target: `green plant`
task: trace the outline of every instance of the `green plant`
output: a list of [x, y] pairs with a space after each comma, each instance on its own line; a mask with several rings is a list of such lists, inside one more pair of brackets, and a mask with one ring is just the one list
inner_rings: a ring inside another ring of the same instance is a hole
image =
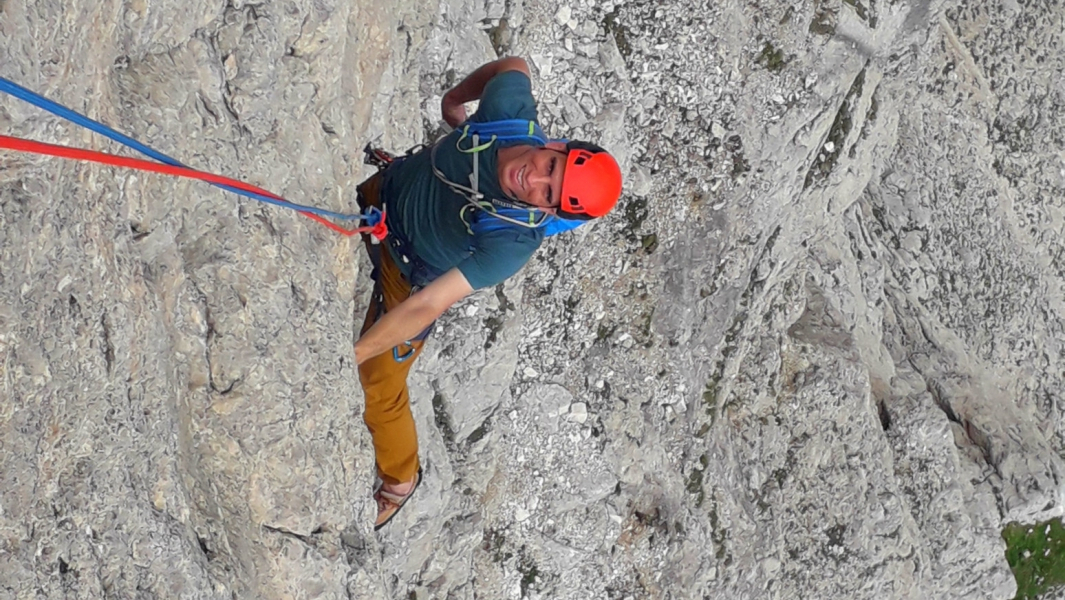
[[767, 41], [758, 57], [755, 60], [756, 63], [763, 63], [770, 72], [780, 72], [786, 65], [786, 59], [783, 51], [775, 47], [772, 43]]
[[1036, 599], [1047, 591], [1065, 586], [1065, 529], [1060, 518], [1033, 525], [1010, 524], [1005, 527], [1002, 534], [1007, 546], [1006, 557], [1017, 581], [1017, 591], [1016, 600]]

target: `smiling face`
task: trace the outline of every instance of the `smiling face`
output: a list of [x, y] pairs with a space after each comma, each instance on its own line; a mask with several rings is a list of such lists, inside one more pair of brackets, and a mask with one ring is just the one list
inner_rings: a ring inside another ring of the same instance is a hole
[[545, 147], [539, 147], [524, 145], [512, 146], [499, 150], [497, 172], [500, 184], [505, 193], [513, 199], [538, 208], [545, 213], [554, 214], [560, 204], [560, 197], [567, 156], [566, 145], [561, 142], [549, 142]]

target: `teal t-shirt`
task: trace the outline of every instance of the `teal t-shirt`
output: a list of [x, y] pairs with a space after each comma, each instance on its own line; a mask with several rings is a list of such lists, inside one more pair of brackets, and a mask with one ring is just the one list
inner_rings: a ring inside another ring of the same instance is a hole
[[[431, 149], [427, 149], [386, 170], [382, 192], [387, 203], [389, 228], [411, 244], [414, 254], [439, 274], [457, 267], [475, 290], [494, 286], [516, 273], [529, 259], [543, 241], [544, 231], [515, 226], [470, 234], [459, 213], [468, 204], [465, 197], [453, 191], [433, 174], [430, 161]], [[537, 112], [529, 78], [519, 71], [507, 71], [492, 78], [485, 87], [478, 109], [468, 120], [476, 122], [488, 122], [509, 119], [537, 120]], [[451, 181], [469, 187], [473, 158], [455, 148], [461, 132], [456, 129], [440, 141], [436, 153], [436, 165]], [[501, 144], [497, 143], [475, 155], [479, 161], [478, 188], [486, 197], [506, 198], [498, 180], [496, 155]], [[397, 259], [400, 270], [409, 278], [411, 266]], [[470, 146], [470, 139], [465, 139], [462, 147]], [[472, 216], [467, 209], [467, 221]]]

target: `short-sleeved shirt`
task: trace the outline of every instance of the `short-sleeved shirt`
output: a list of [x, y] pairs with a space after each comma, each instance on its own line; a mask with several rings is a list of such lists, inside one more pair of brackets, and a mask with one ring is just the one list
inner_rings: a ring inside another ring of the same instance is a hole
[[[430, 161], [431, 149], [427, 149], [386, 170], [384, 176], [383, 197], [387, 203], [389, 229], [411, 245], [414, 254], [439, 274], [457, 267], [474, 290], [494, 286], [516, 273], [529, 259], [545, 238], [542, 230], [519, 227], [506, 227], [470, 234], [460, 213], [468, 201], [464, 196], [452, 190], [434, 175]], [[468, 119], [473, 122], [487, 122], [510, 119], [537, 120], [537, 112], [528, 76], [519, 71], [507, 71], [492, 78], [486, 85], [477, 111]], [[487, 149], [472, 155], [460, 152], [455, 146], [462, 132], [456, 129], [438, 143], [436, 165], [450, 181], [469, 187], [473, 156], [478, 160], [478, 190], [489, 198], [506, 198], [498, 180], [498, 149], [511, 144], [494, 143]], [[397, 259], [397, 264], [409, 279], [411, 266]], [[469, 140], [464, 140], [463, 147], [469, 146]]]

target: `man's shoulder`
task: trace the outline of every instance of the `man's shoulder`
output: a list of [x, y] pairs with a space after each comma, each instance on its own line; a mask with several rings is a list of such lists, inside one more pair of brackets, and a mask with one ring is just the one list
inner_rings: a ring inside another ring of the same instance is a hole
[[539, 227], [534, 228], [525, 227], [486, 216], [472, 226], [474, 245], [482, 249], [492, 249], [521, 247], [530, 248], [534, 250], [539, 247], [545, 237], [543, 228]]
[[538, 121], [536, 102], [532, 95], [531, 82], [528, 76], [521, 72], [514, 70], [501, 73], [492, 78], [485, 87], [478, 109], [470, 119], [474, 122], [488, 122], [515, 119], [522, 119], [532, 121]]
[[460, 268], [475, 289], [479, 289], [500, 283], [510, 277], [524, 266], [543, 241], [543, 232], [538, 229], [532, 229], [513, 225], [474, 236], [474, 248], [468, 259], [461, 264]]

